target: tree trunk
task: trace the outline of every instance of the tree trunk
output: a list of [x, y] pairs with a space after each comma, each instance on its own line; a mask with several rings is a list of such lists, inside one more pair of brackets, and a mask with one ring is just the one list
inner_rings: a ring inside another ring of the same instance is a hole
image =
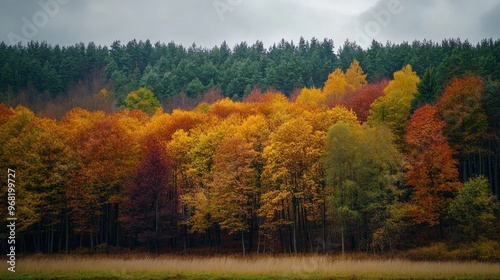
[[187, 254], [188, 240], [187, 226], [185, 225], [183, 225], [184, 239], [184, 254]]
[[246, 253], [245, 250], [244, 234], [243, 230], [242, 232], [241, 230], [241, 234], [242, 250], [243, 255], [244, 257]]
[[297, 238], [296, 234], [297, 224], [297, 202], [295, 197], [292, 197], [292, 206], [293, 224], [293, 245], [294, 253], [297, 254]]
[[341, 227], [341, 237], [342, 251], [342, 255], [344, 255], [345, 250], [344, 235], [344, 226], [342, 222]]
[[267, 253], [266, 252], [266, 238], [264, 235], [263, 248], [263, 254]]
[[52, 254], [53, 252], [54, 240], [55, 232], [54, 225], [52, 225], [51, 228], [50, 232], [50, 236], [49, 253]]
[[91, 251], [93, 254], [94, 250], [94, 244], [93, 237], [93, 233], [94, 232], [90, 231], [90, 239]]
[[498, 172], [499, 174], [498, 159], [499, 161], [498, 156], [495, 156], [495, 169], [494, 167], [495, 173], [494, 177], [496, 196], [497, 194], [497, 199], [499, 199], [500, 201], [500, 188], [498, 179], [499, 175]]
[[253, 245], [254, 227], [254, 217], [252, 214], [252, 218], [250, 220], [249, 234], [248, 245], [248, 252], [251, 252]]
[[257, 248], [257, 254], [259, 254], [260, 246], [260, 241], [261, 237], [260, 230], [259, 228], [258, 233]]
[[59, 254], [62, 250], [62, 242], [64, 235], [64, 223], [60, 222], [62, 223], [59, 223], [59, 228], [58, 245], [57, 251]]
[[115, 236], [116, 240], [115, 241], [116, 247], [119, 247], [120, 245], [120, 231], [119, 214], [119, 204], [117, 203], [115, 203], [115, 208], [114, 212], [115, 220], [115, 232], [116, 232]]
[[326, 202], [327, 201], [323, 200], [322, 209], [322, 252], [324, 255], [326, 248], [326, 220]]
[[66, 230], [65, 247], [65, 252], [68, 253], [69, 245], [69, 218], [67, 212], [65, 216], [66, 229], [65, 232]]
[[104, 242], [106, 245], [106, 253], [108, 253], [108, 245], [107, 247], [109, 241], [108, 239], [109, 221], [108, 223], [109, 217], [109, 204], [108, 202], [105, 206], [105, 217], [104, 226], [105, 226], [104, 233]]

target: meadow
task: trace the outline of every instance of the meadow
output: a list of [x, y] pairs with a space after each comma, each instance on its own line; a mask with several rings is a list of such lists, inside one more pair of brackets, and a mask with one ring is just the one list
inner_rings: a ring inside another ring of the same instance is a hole
[[244, 258], [235, 256], [215, 257], [190, 257], [168, 256], [151, 257], [141, 256], [64, 256], [30, 256], [19, 258], [15, 273], [8, 272], [5, 264], [0, 275], [0, 279], [410, 279], [500, 279], [500, 263], [462, 262], [420, 262], [397, 259], [376, 260], [364, 259], [351, 259], [334, 256], [305, 255], [299, 256], [252, 256]]

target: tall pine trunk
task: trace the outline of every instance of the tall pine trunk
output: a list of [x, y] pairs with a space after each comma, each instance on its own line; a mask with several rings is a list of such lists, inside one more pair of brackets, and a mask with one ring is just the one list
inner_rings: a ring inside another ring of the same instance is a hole
[[244, 234], [243, 230], [242, 232], [241, 230], [241, 234], [242, 250], [243, 255], [244, 257], [246, 253], [245, 250]]

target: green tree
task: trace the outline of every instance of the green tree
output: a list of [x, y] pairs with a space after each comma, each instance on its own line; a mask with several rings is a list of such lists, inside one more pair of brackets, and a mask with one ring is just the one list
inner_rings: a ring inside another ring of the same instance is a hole
[[416, 96], [412, 101], [411, 106], [411, 113], [417, 109], [421, 106], [425, 104], [434, 104], [438, 96], [438, 86], [436, 74], [435, 70], [432, 68], [428, 68], [425, 72], [423, 77], [421, 81], [418, 85], [418, 92]]
[[136, 91], [129, 93], [125, 100], [125, 105], [122, 106], [122, 109], [127, 108], [132, 110], [137, 109], [141, 110], [149, 114], [153, 114], [157, 108], [161, 108], [161, 105], [154, 95], [152, 91], [146, 88], [141, 88]]
[[158, 97], [163, 98], [165, 97], [163, 86], [161, 83], [161, 79], [157, 72], [156, 67], [151, 67], [151, 65], [148, 65], [144, 71], [144, 74], [141, 79], [139, 83], [139, 86], [146, 88], [150, 90], [155, 93]]
[[472, 242], [476, 241], [481, 238], [488, 238], [493, 239], [499, 233], [500, 209], [495, 197], [490, 190], [488, 181], [484, 176], [469, 179], [459, 191], [456, 197], [449, 207], [449, 214], [458, 224], [456, 228], [452, 233], [456, 240]]
[[188, 83], [185, 89], [186, 93], [189, 97], [194, 98], [198, 96], [200, 94], [206, 89], [198, 78], [194, 78], [191, 82]]
[[[328, 134], [324, 162], [327, 184], [332, 194], [329, 199], [331, 206], [332, 216], [340, 222], [340, 230], [343, 252], [345, 245], [345, 234], [349, 233], [352, 250], [358, 240], [358, 247], [364, 246], [367, 250], [373, 242], [373, 237], [376, 231], [383, 226], [385, 219], [389, 216], [388, 209], [395, 199], [395, 185], [400, 179], [400, 171], [402, 167], [402, 157], [393, 142], [393, 136], [389, 129], [384, 126], [373, 127], [365, 126], [353, 126], [342, 122], [338, 122], [330, 128]], [[354, 228], [359, 229], [358, 238], [354, 236]]]

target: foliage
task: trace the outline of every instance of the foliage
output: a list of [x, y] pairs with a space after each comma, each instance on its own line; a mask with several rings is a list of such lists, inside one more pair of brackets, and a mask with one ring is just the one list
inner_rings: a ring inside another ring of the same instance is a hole
[[456, 198], [450, 205], [449, 212], [450, 216], [459, 223], [453, 233], [456, 240], [467, 241], [476, 241], [481, 238], [488, 238], [492, 239], [499, 234], [498, 229], [495, 225], [500, 221], [500, 209], [498, 203], [495, 198], [491, 193], [489, 186], [488, 181], [485, 177], [478, 177], [469, 180], [464, 185], [464, 187], [459, 190]]
[[388, 80], [384, 80], [379, 83], [375, 84], [369, 84], [360, 88], [360, 89], [346, 99], [345, 104], [346, 108], [350, 108], [354, 111], [361, 122], [365, 122], [368, 118], [371, 104], [377, 99], [383, 95], [383, 91], [387, 86], [389, 82]]
[[[19, 216], [19, 233], [22, 251], [60, 252], [78, 247], [102, 248], [131, 246], [177, 250], [181, 241], [187, 254], [204, 243], [218, 252], [236, 252], [240, 246], [235, 246], [237, 232], [244, 252], [336, 252], [343, 243], [344, 250], [383, 251], [415, 247], [450, 237], [461, 242], [469, 241], [484, 244], [498, 237], [498, 223], [492, 222], [496, 207], [492, 197], [481, 191], [465, 192], [458, 179], [458, 165], [463, 182], [478, 173], [487, 177], [490, 185], [474, 189], [490, 188], [498, 196], [498, 140], [497, 109], [498, 81], [474, 75], [459, 76], [447, 86], [443, 81], [448, 75], [444, 68], [436, 65], [441, 58], [430, 54], [423, 63], [412, 58], [414, 68], [406, 66], [404, 54], [434, 46], [426, 44], [379, 45], [375, 41], [367, 52], [348, 41], [334, 55], [332, 41], [301, 40], [298, 49], [286, 41], [265, 51], [260, 43], [253, 46], [242, 44], [231, 50], [224, 45], [211, 51], [192, 46], [187, 50], [172, 43], [167, 46], [145, 42], [115, 43], [108, 52], [103, 75], [111, 83], [104, 86], [90, 81], [74, 86], [82, 95], [89, 84], [95, 84], [104, 103], [114, 100], [117, 106], [131, 103], [130, 109], [115, 113], [73, 108], [58, 121], [35, 114], [28, 108], [0, 106], [0, 165], [4, 168], [15, 168], [22, 179], [18, 182]], [[193, 110], [162, 110], [150, 90], [173, 109], [198, 101]], [[73, 63], [65, 57], [68, 75], [76, 73]], [[474, 213], [474, 226], [470, 228], [464, 213]], [[419, 76], [428, 68], [426, 64], [434, 64], [419, 84]], [[485, 245], [477, 245], [478, 250], [489, 256]], [[389, 63], [380, 63], [392, 53]], [[393, 81], [385, 80], [395, 70]], [[209, 88], [210, 92], [200, 96], [199, 92]], [[460, 56], [455, 49], [452, 61]], [[0, 43], [0, 53], [8, 53]], [[140, 87], [128, 98], [124, 95]], [[436, 100], [436, 108], [427, 104]], [[422, 105], [412, 112], [411, 106]], [[0, 214], [6, 215], [5, 206]]]
[[394, 145], [391, 132], [385, 126], [373, 127], [353, 127], [340, 121], [329, 129], [326, 150], [324, 159], [326, 172], [327, 186], [333, 189], [333, 195], [329, 198], [333, 215], [338, 214], [340, 221], [342, 240], [344, 240], [344, 232], [347, 228], [362, 225], [366, 233], [363, 241], [366, 248], [375, 241], [371, 238], [383, 224], [388, 215], [388, 207], [394, 202], [395, 196], [394, 186], [397, 182], [399, 173], [402, 166], [401, 156]]
[[446, 124], [438, 117], [435, 109], [427, 104], [415, 111], [408, 123], [406, 128], [405, 141], [408, 146], [409, 151], [407, 158], [409, 169], [406, 174], [407, 184], [412, 187], [411, 199], [415, 207], [412, 211], [415, 223], [427, 223], [432, 226], [441, 224], [448, 210], [448, 207], [461, 184], [458, 181], [458, 171], [456, 167], [457, 161], [451, 157], [453, 153], [443, 133], [443, 129]]
[[170, 181], [171, 175], [171, 169], [169, 160], [166, 155], [164, 148], [159, 140], [151, 136], [146, 139], [143, 158], [137, 169], [133, 174], [125, 183], [122, 220], [124, 228], [129, 236], [136, 238], [140, 242], [148, 242], [152, 241], [157, 242], [169, 236], [174, 236], [173, 228], [175, 229], [177, 210], [177, 192], [173, 187]]
[[141, 88], [136, 91], [130, 92], [125, 99], [125, 103], [121, 108], [127, 108], [131, 110], [138, 109], [150, 114], [154, 113], [156, 109], [161, 107], [161, 105], [154, 95], [153, 92], [145, 88]]
[[368, 122], [373, 125], [384, 123], [390, 128], [395, 135], [399, 145], [402, 140], [406, 123], [406, 122], [410, 116], [411, 103], [417, 92], [417, 86], [420, 80], [416, 73], [412, 69], [411, 65], [407, 65], [400, 70], [394, 73], [394, 78], [384, 89], [384, 94], [376, 100], [371, 105]]
[[436, 109], [441, 118], [449, 124], [445, 129], [445, 134], [450, 140], [450, 144], [454, 150], [462, 154], [468, 155], [483, 152], [482, 142], [486, 139], [487, 135], [486, 131], [488, 126], [487, 121], [487, 117], [485, 113], [481, 102], [485, 87], [481, 78], [475, 75], [469, 75], [461, 79], [455, 78], [447, 85], [444, 92], [439, 99], [436, 105]]
[[321, 90], [313, 87], [314, 88], [303, 88], [300, 92], [299, 96], [297, 97], [296, 101], [302, 103], [317, 106], [323, 103], [325, 99], [325, 95], [323, 94]]
[[[275, 89], [290, 96], [294, 90], [309, 87], [322, 88], [329, 75], [338, 68], [345, 72], [348, 83], [360, 84], [348, 79], [349, 66], [358, 60], [369, 83], [391, 78], [392, 73], [410, 63], [419, 76], [424, 77], [425, 70], [432, 68], [436, 78], [435, 91], [439, 94], [452, 79], [470, 73], [476, 73], [485, 79], [500, 80], [500, 73], [498, 49], [500, 40], [486, 39], [475, 45], [459, 39], [446, 39], [439, 42], [426, 40], [396, 44], [388, 42], [384, 44], [374, 41], [365, 50], [354, 42], [347, 41], [337, 49], [331, 39], [301, 38], [298, 43], [282, 40], [265, 48], [260, 40], [251, 45], [244, 42], [229, 47], [225, 42], [211, 48], [204, 48], [197, 46], [184, 46], [180, 44], [132, 40], [128, 42], [115, 41], [109, 46], [97, 46], [93, 43], [79, 43], [67, 46], [51, 45], [45, 42], [28, 42], [24, 44], [10, 45], [0, 41], [0, 68], [2, 75], [0, 79], [0, 101], [11, 106], [24, 105], [38, 113], [53, 110], [59, 107], [68, 108], [75, 106], [75, 100], [65, 98], [77, 86], [84, 90], [74, 97], [86, 100], [104, 87], [112, 93], [114, 104], [122, 106], [127, 94], [142, 87], [152, 90], [162, 102], [171, 102], [183, 92], [187, 96], [196, 98], [208, 89], [219, 88], [225, 97], [241, 98], [257, 87], [261, 91]], [[88, 110], [95, 109], [86, 101], [78, 104]], [[364, 75], [358, 70], [350, 71], [360, 78]], [[178, 104], [168, 106], [164, 103], [169, 108], [178, 108]]]

